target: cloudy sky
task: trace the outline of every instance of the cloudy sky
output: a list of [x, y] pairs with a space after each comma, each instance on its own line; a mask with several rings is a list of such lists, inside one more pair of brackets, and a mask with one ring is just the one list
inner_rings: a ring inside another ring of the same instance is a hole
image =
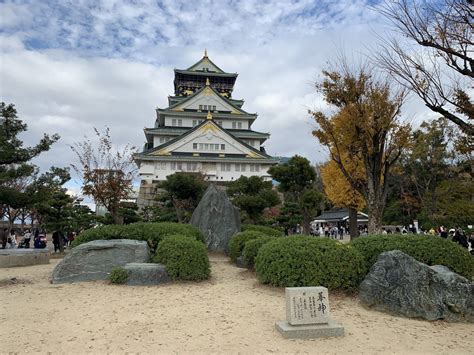
[[[244, 110], [260, 114], [252, 129], [271, 133], [271, 138], [266, 144], [267, 153], [280, 156], [303, 155], [314, 163], [326, 160], [326, 152], [311, 135], [313, 125], [307, 109], [326, 109], [324, 102], [314, 89], [314, 84], [320, 77], [320, 71], [333, 62], [342, 50], [350, 58], [362, 58], [376, 46], [377, 34], [384, 36], [390, 32], [385, 21], [373, 8], [377, 1], [349, 0], [215, 1], [88, 0], [18, 1], [0, 0], [0, 100], [16, 104], [20, 117], [28, 124], [29, 130], [23, 137], [27, 145], [34, 145], [44, 132], [61, 134], [61, 140], [48, 152], [41, 155], [35, 162], [44, 170], [51, 166], [67, 166], [76, 159], [67, 145], [92, 135], [94, 128], [110, 127], [114, 142], [118, 145], [131, 144], [141, 148], [144, 142], [143, 128], [153, 126], [155, 117], [154, 108], [167, 106], [167, 96], [173, 93], [173, 68], [187, 68], [201, 58], [206, 47], [211, 59], [225, 71], [239, 73], [233, 97], [245, 100]], [[407, 120], [416, 122], [432, 115], [413, 97], [404, 113]]]

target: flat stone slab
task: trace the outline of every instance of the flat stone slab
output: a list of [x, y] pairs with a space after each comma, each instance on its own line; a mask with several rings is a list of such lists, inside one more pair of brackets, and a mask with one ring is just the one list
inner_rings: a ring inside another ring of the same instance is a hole
[[82, 244], [73, 248], [55, 268], [52, 275], [52, 284], [100, 280], [106, 280], [110, 277], [110, 272], [115, 268], [124, 266], [129, 263], [144, 263], [149, 261], [149, 250], [146, 241], [120, 239], [114, 240], [97, 240]]
[[5, 268], [23, 266], [37, 265], [44, 264], [49, 264], [50, 260], [50, 251], [47, 249], [20, 249], [0, 249], [0, 268]]
[[161, 264], [149, 263], [127, 263], [124, 267], [128, 274], [128, 281], [125, 283], [128, 285], [157, 285], [165, 283], [172, 281], [171, 277], [167, 273], [165, 265]]
[[294, 325], [327, 324], [330, 319], [330, 309], [328, 295], [328, 289], [320, 286], [313, 287], [285, 287], [286, 309], [286, 319], [289, 324]]
[[275, 323], [275, 327], [281, 334], [284, 338], [293, 339], [311, 339], [331, 337], [339, 337], [344, 336], [344, 327], [340, 324], [329, 318], [328, 324], [295, 325], [291, 325], [286, 321], [279, 321]]

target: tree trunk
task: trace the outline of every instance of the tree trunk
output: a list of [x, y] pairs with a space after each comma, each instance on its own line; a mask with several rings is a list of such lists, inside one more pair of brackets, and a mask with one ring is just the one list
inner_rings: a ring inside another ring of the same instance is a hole
[[381, 220], [382, 222], [382, 213], [383, 209], [381, 208], [380, 204], [376, 203], [371, 203], [373, 204], [368, 205], [368, 233], [371, 234], [380, 234], [382, 231]]
[[356, 239], [359, 235], [358, 227], [357, 222], [357, 210], [352, 208], [349, 208], [349, 224], [350, 240], [352, 240]]
[[310, 224], [311, 220], [310, 215], [307, 209], [304, 208], [302, 212], [304, 213], [302, 214], [303, 218], [302, 224], [303, 230], [303, 234], [308, 235], [310, 235]]
[[123, 219], [118, 213], [118, 211], [114, 210], [111, 209], [110, 212], [112, 218], [115, 224], [120, 225], [124, 224], [123, 223]]

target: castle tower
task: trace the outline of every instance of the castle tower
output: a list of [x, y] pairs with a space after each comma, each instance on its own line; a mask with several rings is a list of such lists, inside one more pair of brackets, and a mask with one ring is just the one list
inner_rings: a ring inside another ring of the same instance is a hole
[[269, 138], [270, 134], [255, 131], [250, 128], [257, 118], [257, 114], [245, 112], [242, 108], [244, 101], [231, 98], [238, 74], [225, 72], [212, 62], [205, 51], [203, 58], [186, 70], [175, 69], [174, 96], [168, 96], [168, 108], [158, 108], [154, 128], [144, 128], [146, 142], [143, 152], [134, 155], [134, 159], [138, 166], [141, 181], [139, 197], [139, 206], [147, 205], [152, 196], [157, 182], [165, 180], [168, 175], [178, 172], [201, 173], [210, 181], [225, 182], [236, 180], [241, 176], [260, 176], [267, 180], [271, 179], [267, 172], [270, 167], [279, 161], [275, 158], [267, 155], [262, 145]]

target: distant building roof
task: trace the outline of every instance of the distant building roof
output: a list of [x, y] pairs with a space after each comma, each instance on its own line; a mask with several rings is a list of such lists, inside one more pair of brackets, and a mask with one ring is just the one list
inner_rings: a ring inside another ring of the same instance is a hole
[[[349, 210], [347, 209], [334, 209], [336, 210], [331, 210], [324, 212], [313, 221], [313, 222], [317, 223], [332, 222], [345, 221], [349, 219]], [[364, 222], [368, 221], [368, 218], [367, 214], [360, 212], [357, 213], [357, 218], [358, 222]]]

